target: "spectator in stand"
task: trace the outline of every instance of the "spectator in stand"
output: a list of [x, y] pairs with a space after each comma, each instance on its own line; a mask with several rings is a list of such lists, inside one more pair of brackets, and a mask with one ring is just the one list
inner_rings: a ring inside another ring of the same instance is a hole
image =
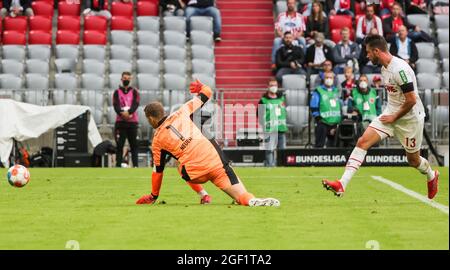
[[273, 77], [269, 82], [269, 86], [268, 90], [259, 101], [259, 106], [257, 113], [260, 111], [265, 113], [258, 114], [259, 121], [264, 130], [265, 160], [264, 164], [268, 167], [272, 167], [276, 166], [275, 149], [286, 149], [286, 134], [287, 129], [286, 118], [286, 100], [284, 95], [278, 91], [278, 85], [276, 80]]
[[332, 15], [348, 15], [354, 17], [354, 0], [353, 1], [349, 0], [335, 0], [334, 2], [334, 6], [332, 10], [330, 10], [329, 14]]
[[275, 62], [275, 57], [278, 50], [282, 45], [283, 39], [283, 35], [286, 31], [290, 31], [293, 36], [293, 44], [297, 46], [298, 45], [304, 49], [306, 46], [306, 41], [303, 35], [306, 28], [302, 15], [296, 11], [296, 0], [287, 0], [287, 12], [280, 13], [275, 24], [275, 28], [277, 37], [274, 40], [272, 51], [272, 63], [274, 68]]
[[365, 12], [365, 16], [360, 17], [357, 23], [356, 34], [356, 43], [361, 44], [367, 34], [368, 33], [369, 33], [372, 28], [376, 28], [381, 36], [382, 34], [383, 36], [383, 28], [382, 21], [379, 17], [375, 15], [375, 5], [368, 5]]
[[428, 14], [427, 7], [427, 1], [423, 0], [406, 0], [405, 3], [406, 8], [406, 12], [408, 15], [411, 14]]
[[[333, 72], [333, 64], [330, 60], [326, 60], [322, 66], [323, 68], [324, 69], [319, 71], [318, 75], [315, 80], [314, 85], [320, 85], [324, 83], [324, 79], [325, 73], [329, 72]], [[335, 75], [334, 78], [333, 87], [338, 87], [339, 85], [338, 79]]]
[[106, 4], [107, 4], [107, 0], [91, 0], [87, 1], [87, 8], [82, 13], [86, 16], [103, 16], [107, 18], [108, 20], [112, 17], [110, 12], [108, 10]]
[[316, 34], [317, 33], [321, 33], [323, 34], [325, 38], [329, 38], [329, 29], [328, 20], [326, 16], [324, 16], [323, 8], [321, 2], [317, 0], [315, 0], [312, 4], [312, 10], [311, 14], [307, 19], [305, 37], [308, 42], [310, 44], [314, 42], [314, 38]]
[[310, 104], [311, 113], [315, 120], [315, 148], [323, 148], [326, 142], [327, 147], [332, 147], [336, 145], [336, 135], [337, 125], [341, 122], [342, 118], [341, 104], [342, 102], [339, 96], [339, 92], [338, 88], [332, 86], [334, 79], [334, 73], [328, 71], [325, 75], [324, 84], [316, 88], [312, 93]]
[[416, 63], [418, 59], [418, 51], [414, 41], [411, 40], [408, 36], [408, 30], [404, 25], [399, 27], [398, 35], [392, 43], [391, 41], [390, 52], [391, 54], [400, 58], [406, 61], [411, 67], [414, 71], [416, 68]]
[[215, 6], [215, 0], [188, 0], [187, 6], [185, 10], [185, 14], [187, 22], [187, 36], [190, 37], [190, 18], [193, 16], [209, 16], [213, 18], [213, 26], [214, 40], [218, 42], [221, 41], [221, 15], [219, 10]]
[[350, 40], [350, 28], [345, 27], [341, 29], [341, 40], [333, 49], [333, 60], [335, 64], [334, 73], [337, 74], [344, 74], [344, 68], [347, 66], [355, 67], [360, 55], [360, 50], [359, 45], [355, 43]]
[[395, 2], [392, 7], [391, 16], [383, 20], [383, 31], [387, 41], [392, 42], [395, 38], [395, 36], [399, 29], [402, 25], [406, 26], [409, 31], [408, 35], [413, 41], [418, 42], [422, 41], [427, 42], [432, 42], [433, 40], [426, 32], [421, 31], [420, 27], [409, 23], [406, 17], [402, 16], [402, 8], [399, 3]]
[[[368, 59], [367, 54], [365, 42], [363, 41], [362, 45], [361, 46], [361, 51], [359, 59], [360, 74], [364, 74], [381, 73], [381, 65], [377, 64], [377, 65], [374, 64]], [[373, 35], [378, 35], [378, 31], [377, 28], [372, 28], [369, 33], [368, 36]]]
[[159, 3], [163, 13], [163, 16], [184, 16], [184, 12], [185, 4], [182, 0], [160, 0]]
[[123, 156], [123, 148], [127, 138], [130, 145], [132, 156], [132, 162], [134, 167], [138, 167], [138, 146], [137, 141], [138, 117], [136, 110], [138, 109], [140, 101], [140, 97], [137, 89], [130, 86], [131, 82], [131, 73], [126, 71], [122, 73], [121, 84], [119, 88], [113, 92], [113, 106], [116, 113], [117, 114], [115, 126], [115, 137], [117, 146], [116, 159], [116, 167], [121, 167]]
[[8, 16], [8, 14], [12, 17], [21, 16], [25, 15], [26, 16], [34, 16], [34, 13], [31, 7], [31, 4], [32, 0], [2, 0], [3, 7], [2, 7], [0, 11], [1, 17], [2, 19]]
[[374, 77], [373, 75], [372, 82], [372, 87], [376, 89], [382, 89], [384, 87], [383, 82], [381, 76], [377, 75], [375, 75]]
[[308, 74], [316, 74], [322, 69], [324, 64], [326, 60], [333, 62], [332, 49], [328, 47], [328, 46], [324, 44], [324, 36], [322, 32], [317, 32], [315, 36], [315, 44], [308, 47], [307, 49], [305, 62], [307, 67]]
[[279, 48], [276, 54], [276, 63], [277, 71], [276, 76], [277, 80], [280, 85], [282, 84], [282, 79], [283, 75], [290, 74], [307, 74], [303, 68], [304, 60], [304, 55], [303, 50], [301, 47], [293, 45], [293, 35], [290, 31], [284, 32], [283, 46]]
[[347, 107], [348, 99], [351, 94], [351, 90], [356, 87], [356, 82], [352, 67], [348, 66], [344, 68], [344, 74], [345, 80], [341, 83], [342, 95], [343, 105]]
[[384, 17], [389, 15], [390, 13], [391, 15], [393, 5], [397, 1], [393, 0], [380, 0], [381, 2], [380, 8], [381, 10], [379, 12], [380, 17], [384, 18]]

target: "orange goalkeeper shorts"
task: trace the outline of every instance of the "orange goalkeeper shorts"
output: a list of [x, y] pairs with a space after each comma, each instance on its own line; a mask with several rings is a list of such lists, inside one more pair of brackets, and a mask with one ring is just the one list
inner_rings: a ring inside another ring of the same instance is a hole
[[195, 179], [189, 180], [190, 183], [201, 184], [205, 183], [208, 181], [210, 181], [219, 188], [223, 190], [228, 188], [232, 186], [233, 185], [240, 183], [239, 179], [232, 168], [228, 165], [224, 166], [226, 167], [222, 167], [208, 173], [202, 176]]

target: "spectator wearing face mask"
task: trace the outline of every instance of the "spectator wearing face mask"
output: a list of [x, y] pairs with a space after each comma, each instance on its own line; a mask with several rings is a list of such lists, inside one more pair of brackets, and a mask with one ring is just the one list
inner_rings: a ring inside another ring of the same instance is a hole
[[277, 69], [276, 78], [279, 84], [282, 84], [282, 76], [289, 74], [307, 74], [303, 68], [304, 60], [304, 55], [303, 50], [301, 47], [293, 45], [293, 37], [292, 32], [288, 31], [284, 33], [284, 37], [283, 41], [284, 45], [280, 48], [278, 50], [276, 54], [276, 67]]
[[333, 72], [325, 72], [324, 84], [319, 86], [312, 92], [310, 104], [311, 113], [315, 120], [315, 148], [322, 148], [326, 145], [328, 147], [332, 147], [336, 145], [336, 135], [337, 125], [342, 121], [342, 102], [338, 88], [333, 87], [334, 77], [335, 76]]
[[285, 134], [287, 130], [286, 117], [286, 100], [284, 95], [278, 91], [278, 84], [276, 79], [272, 78], [269, 82], [268, 90], [262, 97], [259, 102], [258, 115], [259, 122], [263, 128], [264, 132], [265, 160], [265, 166], [270, 167], [276, 166], [275, 149], [282, 149], [286, 148], [286, 136]]

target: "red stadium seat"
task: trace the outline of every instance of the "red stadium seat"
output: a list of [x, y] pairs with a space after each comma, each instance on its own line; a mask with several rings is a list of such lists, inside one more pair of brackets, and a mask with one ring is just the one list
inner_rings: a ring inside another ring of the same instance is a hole
[[52, 20], [50, 17], [42, 16], [31, 16], [29, 19], [30, 29], [31, 31], [42, 30], [40, 31], [51, 32], [52, 30]]
[[157, 4], [159, 4], [159, 0], [138, 0], [138, 2], [151, 2]]
[[360, 3], [355, 1], [355, 14], [358, 15], [365, 14], [365, 9], [361, 9], [361, 5]]
[[34, 2], [45, 2], [49, 3], [53, 5], [53, 2], [55, 1], [51, 0], [34, 0]]
[[363, 17], [364, 16], [366, 15], [364, 14], [359, 14], [355, 16], [355, 20], [356, 24], [356, 26], [359, 20], [359, 18]]
[[80, 22], [80, 17], [78, 16], [58, 16], [58, 22], [57, 24], [58, 30], [70, 30], [76, 32], [80, 32], [81, 27]]
[[54, 11], [53, 6], [53, 2], [51, 5], [49, 2], [43, 1], [33, 1], [31, 5], [35, 16], [42, 16], [53, 17]]
[[84, 29], [87, 30], [92, 30], [101, 32], [105, 33], [107, 30], [107, 23], [108, 23], [106, 18], [102, 16], [86, 16], [84, 22]]
[[[331, 40], [337, 44], [341, 39], [341, 32], [340, 34], [341, 29], [333, 29], [331, 32]], [[355, 39], [355, 31], [352, 29], [350, 29], [350, 40], [354, 41]]]
[[80, 4], [72, 3], [64, 1], [60, 1], [58, 4], [58, 15], [61, 16], [65, 16], [63, 15], [70, 16], [80, 16], [81, 5]]
[[137, 16], [158, 16], [158, 13], [159, 9], [158, 4], [153, 2], [149, 2], [143, 1], [142, 0], [137, 2]]
[[113, 16], [111, 22], [111, 30], [118, 30], [133, 31], [133, 25], [134, 27], [133, 20], [132, 18], [131, 18], [119, 16]]
[[348, 15], [338, 15], [332, 16], [332, 14], [329, 18], [329, 26], [330, 30], [335, 29], [340, 29], [344, 27], [352, 28], [352, 17]]
[[56, 44], [65, 44], [78, 45], [80, 42], [80, 37], [79, 32], [72, 31], [68, 30], [58, 30], [57, 33], [56, 40]]
[[83, 42], [84, 40], [84, 45], [106, 45], [107, 41], [106, 33], [93, 30], [86, 30], [88, 31], [84, 31], [84, 37]]
[[3, 45], [26, 45], [26, 36], [24, 32], [12, 31], [4, 31], [3, 34]]
[[37, 31], [30, 31], [29, 34], [28, 39], [28, 43], [33, 45], [37, 44], [50, 45], [52, 44], [52, 34], [51, 32]]
[[117, 2], [113, 2], [111, 6], [111, 12], [112, 16], [116, 16], [131, 17], [129, 18], [133, 17], [133, 3], [131, 2], [127, 3]]
[[4, 30], [7, 31], [15, 31], [24, 33], [27, 31], [28, 21], [26, 16], [13, 17], [9, 17], [9, 16], [4, 19]]

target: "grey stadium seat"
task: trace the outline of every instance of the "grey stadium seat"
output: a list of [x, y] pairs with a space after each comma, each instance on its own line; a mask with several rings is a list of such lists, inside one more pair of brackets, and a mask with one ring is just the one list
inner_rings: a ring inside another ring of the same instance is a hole
[[437, 106], [435, 110], [436, 110], [435, 114], [436, 116], [436, 120], [437, 124], [438, 132], [442, 132], [444, 128], [448, 127], [449, 125], [449, 106], [445, 106], [439, 105], [441, 106]]
[[441, 78], [436, 74], [424, 73], [421, 73], [417, 74], [417, 80], [418, 88], [421, 89], [439, 89], [441, 86]]
[[137, 59], [145, 59], [149, 60], [158, 61], [160, 60], [160, 52], [159, 48], [156, 48], [152, 46], [148, 45], [138, 45], [137, 48]]
[[28, 45], [28, 58], [33, 59], [49, 60], [51, 56], [51, 46], [47, 45]]
[[[151, 102], [155, 101], [159, 101], [161, 99], [159, 91], [154, 91], [140, 90], [139, 95], [140, 93], [140, 103], [143, 107]], [[145, 117], [141, 117], [144, 119], [145, 119]], [[142, 109], [141, 107], [140, 109]]]
[[113, 59], [109, 61], [110, 73], [120, 73], [120, 74], [125, 71], [131, 71], [132, 69], [132, 63], [125, 60], [117, 59]]
[[111, 33], [111, 44], [118, 45], [123, 45], [128, 47], [132, 47], [133, 45], [133, 32], [128, 31], [116, 30], [112, 30]]
[[120, 59], [128, 61], [131, 61], [133, 56], [133, 54], [132, 49], [122, 45], [110, 45], [111, 53], [110, 55], [111, 59]]
[[83, 62], [83, 73], [95, 73], [95, 74], [103, 76], [103, 75], [105, 72], [105, 63], [102, 61], [101, 61], [94, 59], [84, 59]]
[[62, 44], [64, 45], [56, 45], [56, 58], [61, 58], [78, 59], [79, 51], [79, 49], [77, 45], [68, 45]]
[[138, 16], [137, 18], [136, 16], [137, 24], [137, 29], [141, 31], [141, 30], [155, 32], [153, 33], [158, 33], [160, 28], [160, 21], [159, 17], [153, 16]]
[[286, 1], [282, 1], [280, 0], [276, 2], [276, 12], [277, 16], [279, 14], [287, 11], [287, 6]]
[[34, 104], [34, 105], [45, 106], [48, 104], [48, 97], [49, 93], [48, 90], [41, 91], [29, 90], [24, 92], [24, 102]]
[[84, 59], [96, 59], [100, 61], [104, 61], [106, 55], [105, 46], [101, 45], [84, 45], [83, 47], [83, 51]]
[[137, 44], [142, 45], [147, 45], [155, 47], [159, 47], [160, 43], [160, 39], [159, 34], [154, 33], [149, 31], [138, 31], [137, 34]]
[[207, 33], [202, 31], [196, 31], [194, 30], [190, 32], [191, 44], [196, 45], [202, 45], [213, 48], [214, 44], [213, 36], [211, 33]]
[[[310, 89], [313, 90], [320, 85], [316, 84], [316, 81], [318, 80], [316, 80], [319, 75], [320, 74], [311, 74], [310, 77]], [[284, 85], [283, 88], [285, 88]]]
[[449, 70], [449, 60], [450, 59], [447, 58], [443, 59], [443, 70], [444, 72], [448, 72]]
[[[0, 86], [0, 99], [4, 98], [9, 99], [11, 99], [17, 101], [22, 102], [22, 93], [18, 91], [2, 89], [1, 85]], [[1, 80], [0, 79], [0, 84], [1, 84]]]
[[412, 14], [407, 16], [409, 23], [419, 26], [423, 31], [429, 34], [431, 34], [430, 22], [430, 18], [428, 15], [422, 14]]
[[216, 87], [216, 82], [214, 76], [212, 76], [208, 74], [199, 73], [195, 73], [191, 75], [194, 80], [196, 79], [200, 79], [199, 80], [206, 85], [210, 86], [213, 89], [217, 88]]
[[7, 74], [13, 74], [19, 76], [24, 72], [24, 65], [23, 63], [13, 59], [6, 59], [2, 60], [2, 73]]
[[92, 107], [101, 108], [103, 107], [104, 98], [104, 94], [102, 92], [94, 90], [82, 90], [80, 94], [81, 99], [80, 100], [81, 105], [84, 105]]
[[307, 91], [295, 90], [286, 90], [285, 93], [286, 100], [287, 106], [307, 106], [308, 97], [307, 96]]
[[5, 59], [14, 59], [19, 61], [23, 61], [25, 58], [26, 57], [25, 48], [24, 46], [14, 45], [3, 45], [2, 48], [2, 58]]
[[343, 74], [338, 74], [336, 75], [338, 83], [340, 86], [342, 82], [345, 81], [345, 75]]
[[437, 31], [438, 39], [439, 43], [449, 43], [449, 30], [447, 29], [437, 29]]
[[288, 106], [286, 107], [287, 115], [287, 123], [288, 125], [292, 125], [292, 127], [297, 129], [300, 128], [300, 129], [306, 127], [308, 124], [309, 113], [309, 109], [308, 106]]
[[164, 87], [165, 89], [180, 90], [185, 90], [186, 88], [186, 80], [185, 76], [181, 76], [176, 74], [164, 74]]
[[49, 88], [49, 77], [41, 74], [25, 74], [26, 86], [27, 89], [44, 90]]
[[173, 45], [184, 48], [186, 45], [186, 37], [184, 33], [176, 32], [177, 31], [166, 30], [168, 31], [164, 31], [164, 43], [167, 45]]
[[430, 42], [431, 43], [419, 42], [421, 43], [416, 43], [416, 45], [418, 52], [419, 58], [424, 58], [433, 59], [435, 54], [435, 49], [434, 44]]
[[78, 80], [75, 74], [69, 73], [58, 73], [60, 74], [55, 74], [55, 87], [56, 89], [69, 90], [76, 90], [78, 87]]
[[164, 90], [163, 93], [163, 104], [171, 109], [171, 111], [174, 106], [178, 106], [181, 104], [185, 103], [187, 99], [191, 98], [190, 97], [185, 90]]
[[67, 72], [74, 73], [75, 71], [77, 62], [76, 59], [62, 58], [58, 58], [60, 59], [55, 59], [56, 70], [58, 74], [59, 73]]
[[213, 22], [212, 17], [206, 16], [192, 16], [190, 19], [190, 29], [196, 31], [201, 31], [209, 33], [212, 33], [213, 31]]
[[49, 74], [49, 62], [45, 60], [37, 59], [27, 59], [26, 62], [26, 69], [27, 73], [37, 73], [47, 75]]
[[92, 90], [96, 90], [101, 92], [104, 88], [104, 77], [96, 74], [94, 73], [83, 73], [81, 77], [81, 88], [86, 89]]
[[98, 125], [102, 123], [103, 114], [103, 110], [100, 108], [94, 107], [90, 107], [91, 111], [91, 113], [93, 116], [95, 123]]
[[163, 18], [164, 24], [164, 30], [168, 30], [175, 31], [182, 33], [185, 33], [186, 31], [186, 22], [185, 17], [175, 16], [166, 16]]
[[56, 90], [54, 91], [53, 92], [53, 101], [55, 105], [69, 104], [73, 105], [77, 104], [76, 92], [61, 90]]
[[1, 88], [6, 89], [8, 89], [17, 90], [22, 88], [22, 78], [13, 74], [0, 74], [0, 84]]
[[208, 61], [200, 59], [193, 59], [192, 62], [192, 72], [195, 73], [200, 73], [207, 74], [211, 76], [213, 76], [215, 73], [215, 68], [214, 64]]
[[448, 72], [443, 72], [443, 78], [442, 83], [443, 81], [443, 87], [446, 87], [444, 88], [448, 89], [450, 88], [449, 81], [449, 72], [447, 71]]
[[427, 73], [436, 74], [438, 70], [438, 64], [435, 60], [431, 59], [420, 59], [416, 62], [417, 72], [418, 73]]
[[306, 77], [307, 76], [303, 75], [287, 74], [289, 75], [284, 75], [282, 78], [282, 84], [284, 89], [297, 90], [303, 90], [307, 89], [306, 86]]
[[209, 61], [214, 61], [214, 51], [212, 48], [201, 45], [193, 45], [191, 46], [192, 52], [192, 59], [201, 59]]
[[139, 59], [136, 61], [137, 69], [137, 73], [146, 74], [151, 74], [157, 76], [159, 75], [160, 71], [160, 66], [159, 62], [152, 61], [152, 60], [143, 59]]
[[178, 47], [173, 45], [165, 45], [164, 48], [164, 59], [171, 59], [175, 60], [184, 61], [186, 57], [186, 50], [183, 48]]
[[440, 14], [442, 15], [436, 15], [434, 16], [435, 20], [436, 26], [438, 29], [448, 29], [449, 27], [449, 16], [445, 14]]
[[121, 73], [113, 73], [109, 74], [109, 88], [112, 90], [114, 90], [118, 88], [121, 83]]
[[170, 74], [177, 74], [181, 76], [184, 76], [186, 73], [186, 66], [185, 62], [177, 60], [164, 60], [164, 72]]
[[449, 58], [449, 43], [442, 43], [438, 45], [439, 49], [440, 58], [442, 59], [447, 58]]
[[160, 88], [160, 80], [159, 76], [155, 76], [150, 74], [138, 74], [137, 77], [138, 84], [138, 88], [141, 90], [159, 90]]

